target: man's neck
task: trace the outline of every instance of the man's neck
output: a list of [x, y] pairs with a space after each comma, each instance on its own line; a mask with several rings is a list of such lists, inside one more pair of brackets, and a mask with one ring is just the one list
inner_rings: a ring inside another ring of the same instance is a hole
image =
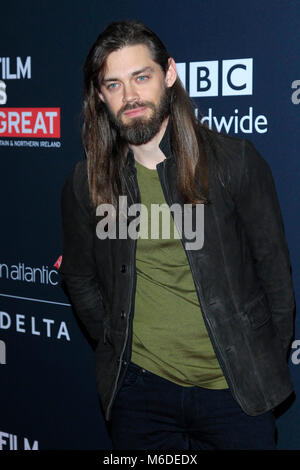
[[137, 146], [131, 145], [129, 146], [134, 154], [134, 157], [137, 162], [150, 169], [156, 169], [156, 165], [161, 162], [166, 158], [164, 154], [159, 147], [159, 145], [165, 132], [168, 122], [169, 118], [166, 118], [163, 122], [159, 131], [150, 141], [145, 144]]

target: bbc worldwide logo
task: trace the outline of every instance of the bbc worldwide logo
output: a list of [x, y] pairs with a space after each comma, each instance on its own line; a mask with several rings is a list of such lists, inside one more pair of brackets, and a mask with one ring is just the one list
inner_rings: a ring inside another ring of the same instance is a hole
[[[190, 62], [188, 69], [186, 63], [180, 63], [176, 64], [179, 77], [187, 90], [188, 88], [190, 97], [205, 97], [224, 96], [253, 95], [253, 58], [244, 58], [242, 59], [218, 60]], [[189, 73], [189, 78], [187, 81], [187, 68]]]

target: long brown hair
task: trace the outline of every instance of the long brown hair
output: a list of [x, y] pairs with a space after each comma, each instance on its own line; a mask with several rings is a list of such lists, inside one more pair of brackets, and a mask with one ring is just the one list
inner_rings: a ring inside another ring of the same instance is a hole
[[[149, 48], [153, 60], [160, 65], [165, 74], [168, 68], [170, 55], [161, 40], [149, 29], [139, 21], [130, 20], [111, 23], [99, 36], [88, 54], [84, 68], [84, 91], [82, 139], [87, 158], [89, 187], [92, 199], [96, 207], [101, 203], [110, 203], [115, 204], [123, 190], [121, 173], [126, 161], [126, 146], [110, 122], [106, 106], [99, 98], [100, 85], [103, 77], [107, 57], [112, 52], [127, 46], [142, 44]], [[195, 116], [193, 104], [178, 77], [170, 90], [170, 134], [172, 151], [176, 157], [177, 170], [177, 186], [182, 198], [185, 203], [208, 203], [208, 172], [206, 156], [200, 133], [200, 122]]]

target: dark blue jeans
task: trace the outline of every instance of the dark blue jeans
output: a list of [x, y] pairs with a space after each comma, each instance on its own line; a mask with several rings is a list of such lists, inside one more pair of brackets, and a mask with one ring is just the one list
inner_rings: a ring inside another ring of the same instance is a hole
[[275, 450], [275, 420], [272, 412], [253, 417], [245, 414], [234, 399], [228, 389], [214, 390], [197, 387], [183, 387], [145, 370], [134, 364], [130, 363], [122, 386], [118, 393], [112, 409], [112, 414], [109, 426], [114, 450], [138, 450], [142, 449], [187, 450], [219, 449], [226, 450], [256, 450], [260, 449], [269, 450]]

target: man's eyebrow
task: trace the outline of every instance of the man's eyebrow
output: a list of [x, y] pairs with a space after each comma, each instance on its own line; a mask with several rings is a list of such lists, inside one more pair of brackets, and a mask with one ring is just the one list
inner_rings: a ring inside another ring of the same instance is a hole
[[148, 66], [146, 67], [144, 67], [144, 68], [132, 73], [132, 76], [135, 76], [145, 72], [154, 72], [154, 69], [152, 67]]
[[[148, 66], [134, 72], [132, 72], [131, 76], [135, 76], [141, 74], [141, 73], [150, 72], [154, 72], [154, 69], [152, 67]], [[102, 84], [104, 84], [108, 82], [118, 81], [120, 79], [118, 78], [109, 77], [102, 80]]]

